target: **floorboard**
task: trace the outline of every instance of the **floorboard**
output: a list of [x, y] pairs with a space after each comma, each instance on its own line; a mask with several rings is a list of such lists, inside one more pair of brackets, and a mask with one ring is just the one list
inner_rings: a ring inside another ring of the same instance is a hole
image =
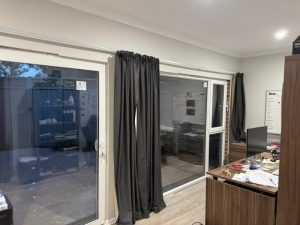
[[164, 210], [157, 214], [152, 213], [150, 219], [145, 219], [137, 222], [136, 225], [191, 225], [195, 222], [200, 222], [204, 224], [205, 218], [205, 180], [195, 185], [182, 191], [166, 196], [165, 199], [167, 206]]

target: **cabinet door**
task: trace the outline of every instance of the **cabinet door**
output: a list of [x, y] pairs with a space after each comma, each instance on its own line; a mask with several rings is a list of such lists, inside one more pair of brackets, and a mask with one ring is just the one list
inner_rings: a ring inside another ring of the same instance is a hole
[[208, 178], [207, 180], [206, 197], [206, 225], [275, 225], [275, 214], [276, 200], [275, 198], [264, 195], [222, 182]]
[[300, 107], [299, 103], [300, 99], [300, 56], [290, 56], [292, 57], [287, 57], [285, 65], [285, 71], [282, 102], [282, 120], [281, 143], [280, 168], [280, 172], [278, 196], [277, 221], [277, 225], [300, 225], [300, 197], [299, 193], [300, 189], [300, 177], [299, 173], [300, 169], [300, 156], [299, 152], [300, 140], [299, 136], [300, 130]]

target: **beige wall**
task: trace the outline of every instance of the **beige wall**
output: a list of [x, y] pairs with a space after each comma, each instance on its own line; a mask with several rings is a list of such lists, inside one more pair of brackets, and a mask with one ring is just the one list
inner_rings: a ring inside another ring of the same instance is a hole
[[266, 90], [282, 90], [284, 70], [284, 57], [290, 53], [285, 54], [281, 54], [266, 56], [255, 57], [242, 59], [240, 66], [240, 71], [245, 74], [244, 78], [246, 101], [246, 128], [249, 128], [264, 125], [265, 113], [265, 106]]
[[[0, 28], [6, 28], [18, 31], [39, 35], [48, 36], [52, 39], [62, 39], [77, 42], [88, 45], [133, 51], [143, 54], [151, 55], [162, 59], [200, 67], [204, 69], [231, 71], [237, 71], [239, 64], [239, 59], [207, 50], [149, 32], [137, 29], [133, 27], [118, 23], [99, 17], [65, 7], [43, 0], [0, 0]], [[82, 54], [80, 51], [68, 49], [63, 52], [62, 48], [44, 44], [41, 50], [76, 57], [94, 59], [101, 61], [109, 56], [102, 57], [98, 54], [92, 53], [90, 54], [86, 53]], [[113, 177], [113, 163], [108, 164], [108, 178], [107, 189], [109, 190], [107, 194], [108, 201], [106, 206], [107, 210], [106, 215], [107, 219], [112, 219], [115, 213], [114, 196], [112, 191], [113, 181], [110, 177]], [[22, 40], [14, 39], [8, 40], [0, 37], [1, 43], [8, 46], [23, 47]], [[39, 45], [29, 41], [25, 44], [32, 49], [39, 50]], [[108, 159], [111, 159], [112, 154], [108, 154]], [[112, 144], [112, 138], [108, 142]], [[112, 153], [112, 149], [109, 149], [110, 153]]]
[[190, 65], [201, 66], [205, 68], [212, 69], [231, 71], [235, 72], [238, 68], [239, 61], [237, 58], [220, 54], [161, 36], [102, 18], [59, 5], [43, 0], [0, 0], [0, 28], [2, 27], [25, 31], [35, 34], [40, 34], [58, 38], [81, 42], [87, 44], [116, 49], [128, 50], [150, 55], [163, 59], [182, 63]]
[[[245, 73], [245, 81], [247, 108], [246, 127], [252, 127], [264, 124], [265, 96], [265, 90], [277, 90], [281, 89], [283, 80], [283, 74], [284, 54], [280, 55], [268, 56], [240, 59], [211, 51], [182, 42], [171, 39], [149, 32], [92, 15], [48, 2], [44, 0], [0, 0], [0, 28], [7, 28], [39, 35], [44, 35], [53, 38], [69, 40], [95, 46], [133, 51], [143, 54], [151, 55], [162, 59], [200, 67], [205, 69], [231, 71], [235, 72], [240, 71]], [[109, 203], [108, 207], [107, 218], [113, 217], [114, 211], [114, 205]], [[112, 202], [113, 195], [110, 191], [108, 194], [109, 202]], [[60, 51], [59, 48], [51, 47], [51, 51]], [[112, 182], [108, 182], [108, 190], [111, 190]], [[112, 170], [109, 170], [109, 177], [113, 176]], [[86, 57], [87, 55], [78, 55], [78, 57]], [[71, 51], [75, 54], [79, 51]], [[88, 57], [94, 57], [90, 53]]]

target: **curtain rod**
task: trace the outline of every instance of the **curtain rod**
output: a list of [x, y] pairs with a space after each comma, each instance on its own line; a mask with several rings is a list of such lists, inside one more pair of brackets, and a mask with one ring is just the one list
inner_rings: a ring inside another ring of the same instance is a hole
[[[14, 38], [25, 39], [25, 40], [34, 41], [47, 44], [51, 44], [60, 46], [67, 47], [84, 50], [109, 54], [114, 54], [118, 51], [115, 49], [95, 46], [93, 45], [88, 45], [83, 43], [69, 40], [42, 35], [31, 33], [13, 29], [8, 28], [0, 27], [0, 35], [1, 35]], [[164, 65], [173, 66], [182, 68], [195, 70], [205, 72], [223, 74], [235, 76], [236, 72], [235, 72], [216, 70], [207, 69], [203, 67], [200, 67], [188, 65], [172, 61], [161, 59], [160, 58], [160, 63]]]

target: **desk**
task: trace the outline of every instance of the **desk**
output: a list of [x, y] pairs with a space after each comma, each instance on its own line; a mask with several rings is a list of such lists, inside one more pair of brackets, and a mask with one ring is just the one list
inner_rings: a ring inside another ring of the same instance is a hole
[[[206, 225], [275, 225], [277, 195], [278, 189], [273, 187], [269, 187], [256, 184], [240, 182], [232, 179], [233, 175], [242, 171], [239, 169], [235, 169], [229, 164], [227, 165], [210, 171], [206, 174], [213, 176], [207, 178], [206, 183]], [[222, 172], [227, 168], [230, 168], [231, 175], [227, 175]]]

